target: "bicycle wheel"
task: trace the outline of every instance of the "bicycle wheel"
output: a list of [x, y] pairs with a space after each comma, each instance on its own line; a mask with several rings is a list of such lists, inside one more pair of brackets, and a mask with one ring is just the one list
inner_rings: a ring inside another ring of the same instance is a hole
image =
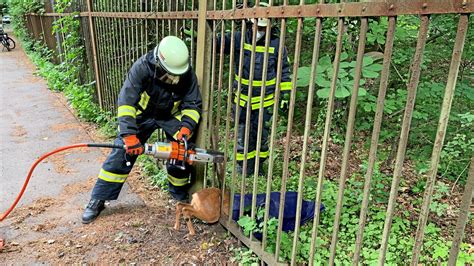
[[10, 49], [11, 51], [10, 46], [6, 39], [2, 39], [1, 42], [3, 46], [8, 50], [6, 51], [10, 51]]
[[12, 38], [8, 37], [6, 41], [7, 41], [8, 45], [11, 50], [15, 48], [16, 47], [16, 43], [15, 42]]

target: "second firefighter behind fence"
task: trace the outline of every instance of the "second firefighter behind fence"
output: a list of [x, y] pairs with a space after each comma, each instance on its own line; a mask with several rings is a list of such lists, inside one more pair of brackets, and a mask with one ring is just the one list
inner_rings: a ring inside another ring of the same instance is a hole
[[[264, 176], [263, 163], [269, 157], [268, 137], [269, 137], [273, 107], [275, 103], [274, 95], [278, 70], [279, 47], [280, 40], [277, 34], [277, 28], [272, 28], [269, 38], [268, 51], [268, 63], [265, 84], [263, 80], [264, 75], [263, 70], [265, 54], [265, 41], [266, 27], [271, 21], [265, 18], [256, 19], [252, 19], [249, 24], [245, 33], [235, 32], [233, 36], [228, 33], [222, 38], [217, 38], [217, 47], [221, 46], [221, 41], [225, 41], [224, 48], [224, 52], [228, 54], [231, 50], [231, 39], [234, 38], [235, 49], [234, 50], [234, 67], [236, 71], [234, 83], [234, 112], [237, 104], [240, 105], [238, 124], [237, 152], [236, 156], [238, 171], [241, 175], [243, 171], [243, 162], [245, 158], [245, 152], [244, 148], [246, 134], [248, 135], [249, 141], [246, 157], [247, 161], [246, 176], [250, 176], [254, 174], [255, 168], [257, 142], [258, 134], [259, 112], [262, 86], [265, 85], [265, 95], [263, 101], [263, 122], [258, 174]], [[281, 109], [287, 109], [288, 105], [289, 93], [292, 90], [289, 66], [286, 48], [283, 46], [281, 58], [282, 62], [280, 87], [281, 91], [281, 95], [279, 104]], [[251, 23], [257, 23], [256, 43], [255, 54], [255, 61], [252, 67], [251, 60], [253, 47], [252, 46], [253, 27]], [[246, 127], [247, 105], [251, 104], [250, 125], [247, 132]], [[239, 76], [239, 56], [242, 50], [243, 54], [241, 76]], [[251, 67], [254, 70], [253, 75], [251, 94], [249, 91], [250, 77]], [[240, 99], [237, 98], [237, 91], [240, 79], [241, 80], [240, 95]], [[268, 3], [260, 2], [260, 6], [268, 7]], [[243, 47], [241, 47], [241, 36], [244, 37]]]

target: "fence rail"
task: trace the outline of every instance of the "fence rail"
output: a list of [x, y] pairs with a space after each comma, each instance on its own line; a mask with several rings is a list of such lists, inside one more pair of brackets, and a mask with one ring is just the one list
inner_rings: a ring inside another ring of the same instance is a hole
[[[347, 182], [352, 173], [349, 167], [354, 151], [355, 124], [367, 45], [370, 19], [387, 20], [383, 43], [378, 90], [366, 170], [363, 175], [363, 184], [355, 243], [351, 254], [354, 265], [363, 262], [364, 233], [368, 223], [369, 207], [375, 172], [386, 97], [393, 62], [395, 34], [399, 16], [416, 15], [421, 19], [416, 27], [418, 36], [410, 67], [405, 106], [398, 141], [392, 175], [389, 195], [378, 256], [379, 266], [385, 262], [404, 167], [419, 81], [422, 76], [425, 48], [429, 43], [430, 24], [434, 15], [456, 14], [459, 20], [450, 65], [430, 165], [411, 258], [411, 265], [418, 264], [439, 164], [468, 28], [470, 14], [474, 12], [473, 0], [357, 2], [330, 4], [322, 0], [315, 4], [306, 4], [303, 0], [291, 6], [287, 1], [269, 1], [269, 7], [259, 7], [259, 0], [251, 8], [245, 0], [238, 9], [237, 1], [185, 0], [173, 1], [83, 0], [69, 13], [56, 13], [50, 8], [43, 14], [31, 14], [26, 17], [28, 30], [35, 39], [41, 40], [60, 57], [63, 36], [54, 36], [51, 29], [54, 21], [61, 16], [76, 16], [81, 22], [90, 78], [96, 82], [98, 103], [105, 110], [115, 112], [117, 96], [128, 69], [135, 60], [151, 49], [166, 35], [177, 35], [186, 40], [191, 50], [191, 61], [200, 82], [203, 99], [203, 117], [199, 131], [198, 146], [225, 150], [226, 158], [223, 166], [216, 165], [198, 169], [204, 186], [217, 186], [215, 176], [219, 178], [224, 193], [229, 190], [232, 201], [229, 217], [221, 217], [221, 223], [268, 264], [298, 264], [297, 255], [301, 250], [300, 238], [302, 205], [305, 194], [305, 181], [312, 179], [316, 188], [313, 202], [315, 206], [306, 264], [314, 265], [318, 252], [322, 200], [325, 181], [328, 177], [327, 163], [330, 159], [331, 137], [344, 50], [344, 40], [348, 34], [348, 24], [355, 28], [356, 51], [351, 97], [348, 106], [345, 135], [340, 167], [333, 228], [328, 247], [330, 265], [337, 262], [337, 248]], [[330, 56], [332, 63], [326, 103], [319, 159], [311, 153], [315, 120], [314, 113], [318, 74], [321, 68], [322, 44], [330, 35], [322, 29], [328, 22], [334, 22], [333, 26], [337, 36], [332, 42]], [[290, 180], [298, 180], [293, 190], [297, 191], [296, 210], [290, 259], [281, 262], [284, 208]], [[449, 265], [454, 265], [460, 248], [460, 243], [466, 228], [469, 203], [472, 199], [474, 176], [471, 163], [449, 260]], [[257, 219], [259, 208], [263, 208], [263, 231], [260, 241], [252, 234], [245, 236], [233, 218], [235, 203], [239, 205], [238, 218], [248, 214], [253, 221]], [[276, 234], [274, 250], [268, 251], [271, 191], [280, 191]], [[289, 109], [285, 131], [280, 130], [279, 103], [284, 92], [280, 89], [286, 81], [290, 84]], [[248, 18], [270, 18], [279, 32], [273, 33], [270, 23], [265, 27], [265, 41], [257, 41], [257, 25], [248, 23]], [[298, 81], [304, 74], [309, 77], [305, 98], [297, 97]], [[294, 154], [291, 143], [298, 133], [303, 147]], [[295, 121], [295, 108], [304, 106], [303, 121]], [[268, 158], [268, 167], [266, 176], [259, 175], [260, 165]], [[291, 177], [290, 165], [295, 160], [300, 173]], [[251, 195], [250, 213], [244, 212], [246, 195]], [[313, 176], [307, 175], [309, 164], [319, 165]], [[292, 71], [291, 81], [284, 80], [284, 66]], [[294, 132], [295, 123], [305, 125], [303, 134]], [[258, 193], [266, 193], [261, 207], [257, 205]], [[271, 34], [277, 35], [278, 45], [270, 47]], [[302, 63], [309, 64], [309, 72], [300, 73]], [[265, 105], [273, 85], [272, 105]], [[310, 58], [302, 58], [302, 52], [311, 48]], [[270, 68], [274, 68], [276, 77], [267, 77]], [[289, 22], [296, 26], [294, 31], [288, 32]], [[286, 62], [285, 54], [292, 58], [291, 62]], [[261, 64], [256, 64], [257, 57], [263, 59]], [[244, 87], [248, 90], [247, 95], [241, 91]], [[228, 35], [228, 43], [222, 40]], [[248, 71], [248, 77], [244, 77], [244, 71]], [[242, 172], [237, 171], [240, 164]]]

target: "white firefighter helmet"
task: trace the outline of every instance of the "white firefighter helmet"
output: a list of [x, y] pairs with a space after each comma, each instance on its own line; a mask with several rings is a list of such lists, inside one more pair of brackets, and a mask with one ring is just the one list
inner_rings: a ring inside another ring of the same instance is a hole
[[[269, 19], [267, 18], [258, 18], [257, 21], [257, 26], [260, 27], [266, 27], [269, 23]], [[261, 7], [269, 7], [270, 5], [268, 3], [264, 2], [260, 2], [259, 5]], [[252, 23], [255, 23], [255, 19], [251, 19]]]
[[173, 75], [181, 75], [185, 73], [189, 68], [189, 53], [188, 49], [186, 45], [182, 40], [175, 36], [167, 36], [161, 40], [157, 47], [155, 47], [154, 52], [154, 56], [157, 63], [167, 72]]

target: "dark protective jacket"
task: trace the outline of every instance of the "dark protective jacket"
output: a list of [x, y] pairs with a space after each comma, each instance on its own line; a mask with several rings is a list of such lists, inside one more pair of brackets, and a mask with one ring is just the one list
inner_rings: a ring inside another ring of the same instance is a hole
[[[275, 28], [272, 28], [268, 50], [268, 59], [267, 74], [265, 86], [265, 90], [264, 107], [273, 105], [274, 101], [273, 95], [275, 91], [276, 84], [279, 44], [280, 40], [278, 36]], [[259, 108], [261, 88], [263, 84], [263, 71], [265, 47], [265, 35], [256, 43], [255, 56], [254, 73], [252, 85], [252, 109], [254, 110]], [[251, 66], [252, 40], [252, 29], [246, 30], [243, 51], [244, 49], [242, 72], [242, 78], [240, 104], [243, 108], [248, 101], [249, 89], [249, 81]], [[288, 60], [286, 48], [283, 48], [281, 78], [280, 86], [282, 94], [288, 92], [292, 89], [291, 83], [290, 68]], [[238, 88], [239, 72], [239, 64], [241, 45], [241, 32], [235, 32], [233, 37], [234, 39], [234, 71], [235, 73], [234, 88]], [[225, 38], [224, 53], [229, 54], [231, 46], [231, 33], [226, 33]], [[217, 50], [219, 50], [221, 38], [217, 38]], [[237, 99], [234, 99], [234, 103], [237, 103]]]
[[165, 83], [156, 78], [155, 60], [151, 51], [138, 59], [133, 65], [129, 71], [119, 95], [118, 102], [118, 110], [119, 134], [122, 136], [133, 134], [137, 134], [138, 128], [137, 124], [148, 119], [165, 120], [175, 118], [181, 121], [181, 126], [186, 126], [193, 132], [199, 121], [201, 114], [201, 96], [196, 75], [191, 67], [185, 74], [181, 76], [179, 82], [174, 85]]

